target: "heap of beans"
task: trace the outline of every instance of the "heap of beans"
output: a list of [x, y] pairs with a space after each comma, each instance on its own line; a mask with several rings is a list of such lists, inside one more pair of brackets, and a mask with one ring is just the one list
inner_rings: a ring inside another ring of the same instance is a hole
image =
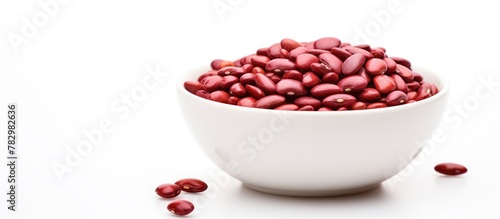
[[269, 47], [258, 49], [256, 54], [251, 54], [235, 61], [216, 59], [211, 62], [211, 70], [201, 75], [197, 81], [186, 81], [183, 86], [190, 92], [200, 97], [215, 101], [239, 106], [280, 110], [327, 111], [357, 110], [379, 108], [410, 103], [425, 99], [438, 93], [438, 88], [434, 84], [424, 81], [422, 76], [412, 70], [410, 62], [404, 58], [396, 57], [388, 57], [384, 48], [380, 47], [373, 48], [368, 45], [351, 45], [333, 37], [325, 37], [312, 42], [300, 43], [291, 39], [285, 39]]

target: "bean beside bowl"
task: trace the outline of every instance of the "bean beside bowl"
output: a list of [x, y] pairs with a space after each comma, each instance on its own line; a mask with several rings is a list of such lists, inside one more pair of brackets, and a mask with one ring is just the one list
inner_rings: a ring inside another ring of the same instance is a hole
[[[448, 94], [448, 84], [440, 75], [427, 70], [411, 66], [407, 60], [400, 58], [391, 58], [399, 69], [390, 73], [388, 68], [384, 71], [382, 61], [387, 65], [384, 48], [371, 49], [368, 45], [351, 46], [326, 37], [306, 44], [295, 43], [287, 39], [266, 49], [259, 49], [256, 54], [259, 58], [246, 57], [233, 62], [218, 60], [212, 63], [212, 70], [202, 67], [182, 75], [177, 82], [178, 98], [186, 124], [200, 147], [217, 166], [252, 189], [275, 194], [295, 196], [326, 196], [356, 193], [377, 187], [384, 181], [402, 171], [421, 150], [417, 143], [428, 137], [441, 119], [446, 106]], [[210, 81], [202, 79], [216, 75], [221, 76], [221, 80]], [[273, 60], [285, 60], [283, 64], [273, 65]], [[295, 60], [293, 67], [289, 62], [294, 56]], [[322, 79], [318, 83], [314, 76]], [[262, 58], [265, 53], [269, 60]], [[254, 66], [259, 63], [265, 67]], [[236, 77], [224, 80], [228, 76]], [[307, 59], [298, 58], [305, 55]], [[250, 69], [248, 58], [252, 64]]]

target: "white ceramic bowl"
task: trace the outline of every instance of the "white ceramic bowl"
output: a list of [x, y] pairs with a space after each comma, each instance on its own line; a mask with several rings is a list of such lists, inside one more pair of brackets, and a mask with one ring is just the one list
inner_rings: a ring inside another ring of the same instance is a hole
[[187, 92], [182, 85], [186, 80], [195, 80], [207, 69], [198, 69], [181, 76], [177, 81], [178, 98], [185, 121], [194, 138], [206, 155], [220, 168], [250, 188], [269, 193], [294, 196], [325, 196], [349, 194], [363, 191], [377, 187], [382, 182], [400, 172], [407, 164], [401, 160], [411, 161], [421, 150], [415, 142], [428, 138], [441, 119], [447, 103], [448, 84], [438, 74], [418, 69], [426, 81], [435, 83], [441, 92], [427, 99], [414, 103], [385, 108], [356, 111], [332, 111], [328, 112], [306, 111], [285, 111], [249, 108], [224, 104], [204, 99]]

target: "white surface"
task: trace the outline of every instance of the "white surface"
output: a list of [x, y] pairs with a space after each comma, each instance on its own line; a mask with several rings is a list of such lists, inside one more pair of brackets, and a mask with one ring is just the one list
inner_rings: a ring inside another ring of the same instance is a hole
[[[153, 191], [157, 185], [184, 177], [198, 177], [206, 180], [212, 188], [202, 195], [182, 194], [184, 198], [195, 201], [198, 208], [189, 218], [473, 218], [499, 218], [500, 186], [498, 131], [500, 127], [499, 105], [500, 87], [482, 89], [480, 79], [490, 77], [500, 83], [500, 70], [498, 66], [499, 34], [496, 27], [500, 16], [495, 5], [489, 1], [471, 2], [399, 1], [400, 13], [391, 15], [369, 38], [372, 45], [386, 47], [390, 55], [406, 57], [415, 64], [448, 75], [452, 84], [450, 107], [451, 113], [441, 126], [445, 138], [421, 160], [407, 170], [399, 183], [386, 183], [378, 190], [353, 196], [317, 199], [288, 198], [263, 194], [243, 188], [238, 181], [225, 178], [205, 157], [193, 141], [182, 120], [174, 93], [173, 79], [187, 69], [220, 58], [232, 59], [254, 52], [256, 48], [267, 46], [285, 37], [306, 41], [325, 36], [335, 36], [352, 43], [360, 30], [378, 21], [369, 13], [388, 9], [388, 1], [305, 1], [299, 2], [271, 1], [226, 1], [233, 3], [220, 19], [212, 4], [217, 1], [128, 1], [69, 1], [15, 53], [8, 37], [10, 33], [21, 34], [24, 17], [30, 19], [43, 9], [34, 1], [1, 1], [0, 9], [0, 122], [5, 125], [7, 102], [14, 101], [19, 103], [19, 181], [18, 212], [8, 212], [5, 205], [0, 206], [0, 218], [175, 218], [164, 209], [168, 201], [158, 199]], [[102, 119], [112, 120], [114, 127], [82, 162], [59, 181], [51, 166], [55, 162], [63, 162], [69, 151], [85, 140], [84, 131], [96, 129]], [[159, 85], [147, 92], [147, 98], [128, 108], [121, 98], [137, 90], [147, 76], [146, 66], [157, 66], [167, 74]], [[467, 166], [470, 172], [460, 177], [443, 177], [434, 172], [433, 166], [441, 162], [457, 162]], [[459, 115], [460, 105], [474, 102], [477, 89], [489, 95], [477, 101], [477, 106]], [[0, 169], [0, 191], [6, 191], [6, 166]], [[1, 126], [0, 142], [5, 142], [6, 126]], [[5, 164], [5, 156], [1, 155], [0, 162]]]

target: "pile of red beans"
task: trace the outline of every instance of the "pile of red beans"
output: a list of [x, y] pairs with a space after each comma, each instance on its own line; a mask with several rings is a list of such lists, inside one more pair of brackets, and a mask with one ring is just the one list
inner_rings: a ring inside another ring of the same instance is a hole
[[430, 97], [438, 93], [438, 88], [433, 83], [425, 82], [420, 74], [412, 70], [411, 63], [406, 59], [398, 57], [389, 57], [383, 47], [377, 47], [373, 48], [367, 44], [353, 46], [333, 37], [325, 37], [312, 42], [300, 43], [291, 39], [285, 39], [269, 47], [258, 49], [256, 53], [244, 57], [235, 61], [216, 59], [211, 62], [211, 70], [201, 75], [197, 81], [186, 81], [184, 85], [185, 89], [194, 94], [203, 98], [223, 103], [247, 107], [282, 110], [319, 111], [333, 111], [369, 109], [400, 105], [419, 101]]

